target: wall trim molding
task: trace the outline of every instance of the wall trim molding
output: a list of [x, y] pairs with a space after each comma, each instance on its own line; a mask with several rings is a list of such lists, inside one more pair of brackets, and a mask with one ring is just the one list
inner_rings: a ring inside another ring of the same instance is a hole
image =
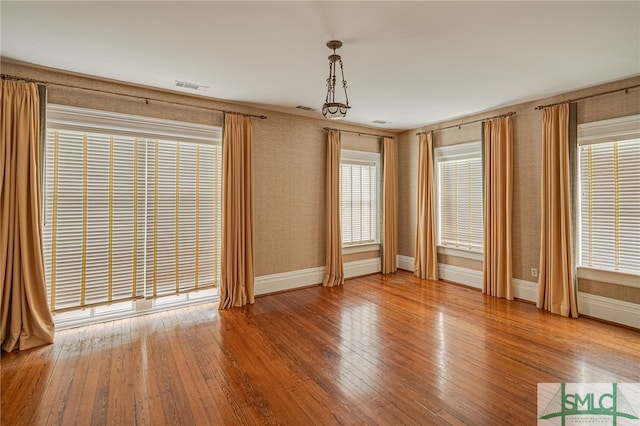
[[[256, 277], [254, 283], [254, 296], [262, 295], [321, 284], [325, 275], [326, 266], [318, 267], [273, 274]], [[344, 263], [345, 278], [349, 278], [376, 273], [381, 271], [380, 258], [373, 258]]]
[[261, 295], [304, 287], [322, 283], [326, 267], [320, 267], [310, 268], [256, 277], [254, 283], [254, 295]]
[[578, 266], [576, 275], [578, 279], [583, 279], [601, 282], [603, 283], [620, 285], [629, 287], [640, 288], [640, 280], [638, 275], [620, 272], [600, 270], [586, 267], [582, 267]]
[[474, 288], [482, 289], [483, 283], [483, 272], [451, 265], [439, 263], [438, 266], [439, 279], [465, 285]]
[[437, 246], [437, 254], [449, 255], [473, 260], [482, 261], [484, 260], [484, 254], [481, 252], [473, 251], [466, 249], [461, 249], [444, 246]]
[[410, 257], [401, 255], [397, 255], [397, 268], [411, 272], [414, 272], [414, 257]]
[[[616, 300], [586, 293], [578, 292], [578, 305], [580, 314], [621, 324], [640, 329], [640, 310], [638, 304]], [[320, 284], [324, 278], [325, 266], [256, 277], [254, 291], [256, 295], [260, 295]], [[483, 272], [445, 264], [438, 264], [440, 279], [477, 288], [482, 288]], [[381, 272], [380, 258], [374, 258], [344, 263], [345, 278], [351, 278]], [[514, 297], [536, 303], [538, 283], [513, 278]], [[397, 268], [413, 272], [414, 261], [413, 257], [397, 255]]]
[[633, 303], [618, 300], [590, 294], [586, 293], [578, 292], [578, 310], [581, 315], [602, 319], [640, 329], [640, 305]]
[[367, 259], [349, 262], [345, 263], [344, 268], [345, 278], [349, 278], [376, 273], [381, 271], [381, 262], [379, 257]]
[[532, 302], [537, 303], [538, 283], [536, 282], [532, 282], [524, 280], [513, 278], [513, 294], [515, 298]]
[[377, 251], [381, 250], [381, 243], [371, 243], [369, 244], [351, 245], [342, 247], [342, 252], [343, 256], [350, 254]]

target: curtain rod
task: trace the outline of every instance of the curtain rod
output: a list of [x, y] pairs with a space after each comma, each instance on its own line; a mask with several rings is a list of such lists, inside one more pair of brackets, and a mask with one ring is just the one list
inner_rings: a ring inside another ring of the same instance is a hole
[[97, 89], [88, 88], [79, 86], [49, 82], [44, 82], [10, 75], [0, 74], [0, 78], [7, 80], [13, 80], [29, 82], [47, 86], [49, 85], [70, 88], [119, 96], [132, 98], [142, 100], [147, 104], [151, 101], [182, 106], [192, 108], [201, 109], [231, 114], [234, 114], [262, 119], [267, 119], [267, 116], [263, 115], [259, 115], [237, 112], [218, 108], [188, 104], [186, 103], [171, 101], [140, 96]]
[[364, 135], [378, 137], [383, 137], [388, 138], [395, 139], [395, 137], [385, 135], [368, 133], [364, 132], [360, 132], [347, 130], [342, 130], [333, 128], [323, 127], [323, 129], [321, 130], [328, 131], [332, 130], [336, 131], [348, 133], [356, 134], [359, 136]]
[[488, 121], [493, 119], [507, 117], [512, 116], [516, 114], [515, 112], [509, 112], [507, 113], [490, 117], [461, 123], [460, 124], [452, 125], [428, 131], [417, 132], [416, 135], [421, 135], [444, 130], [457, 127], [460, 128], [461, 126], [475, 123], [480, 122]]
[[623, 91], [627, 94], [629, 90], [640, 87], [640, 83], [639, 85], [630, 86], [623, 88], [611, 90], [599, 93], [568, 100], [554, 103], [545, 105], [540, 105], [534, 108], [536, 110], [540, 110], [545, 108], [554, 106], [566, 103], [571, 103], [576, 102], [595, 97], [601, 96], [618, 92]]

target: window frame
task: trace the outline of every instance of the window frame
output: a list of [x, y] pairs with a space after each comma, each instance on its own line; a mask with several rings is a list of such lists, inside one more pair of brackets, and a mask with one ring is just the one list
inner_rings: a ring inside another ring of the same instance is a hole
[[[222, 149], [222, 128], [218, 126], [184, 122], [163, 119], [48, 103], [46, 115], [46, 123], [47, 133], [52, 130], [80, 132], [113, 136], [123, 136], [181, 143], [216, 146]], [[182, 305], [211, 302], [219, 297], [219, 289], [214, 285], [191, 290], [182, 291], [177, 295], [159, 296], [155, 298], [148, 292], [141, 298], [129, 300], [115, 300], [110, 304], [93, 305], [74, 310], [62, 309], [54, 317], [55, 325], [61, 329], [139, 315], [155, 311], [168, 310]], [[42, 171], [42, 213], [41, 218], [43, 230], [47, 225], [47, 168], [43, 164]], [[43, 142], [43, 155], [46, 160], [47, 147], [45, 138]]]
[[[382, 186], [381, 163], [381, 152], [376, 152], [364, 151], [349, 149], [340, 149], [340, 171], [342, 174], [342, 167], [343, 163], [352, 164], [373, 166], [375, 173], [375, 177], [374, 181], [376, 185], [375, 190], [376, 197], [375, 216], [374, 220], [375, 228], [375, 236], [374, 240], [360, 243], [342, 243], [343, 255], [380, 250], [380, 243], [382, 224]], [[342, 190], [340, 193], [340, 208], [342, 208]], [[342, 218], [342, 210], [340, 214]], [[341, 227], [343, 226], [341, 220]]]
[[581, 169], [580, 148], [584, 146], [640, 139], [640, 114], [635, 114], [613, 118], [577, 124], [576, 153], [574, 181], [576, 190], [574, 194], [575, 216], [575, 264], [578, 278], [610, 283], [630, 287], [640, 288], [640, 275], [627, 271], [618, 271], [582, 265], [582, 226], [583, 222], [582, 207], [582, 184], [580, 176]]
[[482, 166], [482, 170], [484, 170], [484, 161], [482, 140], [474, 141], [438, 147], [434, 148], [434, 169], [435, 203], [437, 227], [436, 233], [437, 237], [436, 244], [438, 253], [448, 255], [465, 258], [472, 260], [483, 260], [484, 252], [484, 173], [481, 171], [482, 185], [482, 230], [483, 241], [481, 249], [453, 247], [442, 244], [442, 223], [441, 182], [440, 163], [451, 161], [456, 161], [468, 159], [480, 159]]

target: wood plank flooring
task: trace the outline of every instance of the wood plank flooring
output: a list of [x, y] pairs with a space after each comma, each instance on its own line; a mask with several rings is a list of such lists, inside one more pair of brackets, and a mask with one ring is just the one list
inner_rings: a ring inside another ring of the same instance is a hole
[[569, 320], [537, 310], [534, 305], [486, 297], [476, 290], [446, 283], [420, 280], [405, 271], [385, 276], [377, 275], [348, 280], [342, 288], [325, 289], [319, 286], [257, 298], [256, 305], [219, 312], [216, 304], [208, 304], [59, 332], [53, 345], [1, 356], [1, 425], [186, 425], [283, 424], [287, 425], [380, 424], [432, 424], [523, 425], [536, 423], [536, 385], [541, 382], [640, 382], [640, 333], [587, 319]]

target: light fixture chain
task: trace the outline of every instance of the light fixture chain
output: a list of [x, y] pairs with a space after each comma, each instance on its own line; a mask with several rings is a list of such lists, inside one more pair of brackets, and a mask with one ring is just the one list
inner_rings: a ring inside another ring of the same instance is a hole
[[345, 97], [346, 105], [349, 106], [349, 102], [347, 92], [347, 81], [345, 80], [343, 67], [343, 63], [341, 59], [340, 60], [339, 62], [340, 64], [341, 73], [342, 77], [342, 81]]
[[[322, 107], [322, 113], [324, 117], [335, 120], [340, 119], [345, 117], [349, 108], [350, 108], [347, 93], [347, 83], [344, 77], [344, 68], [341, 56], [336, 54], [336, 50], [342, 46], [342, 42], [336, 40], [327, 41], [327, 47], [333, 50], [333, 54], [328, 57], [329, 61], [329, 75], [326, 81], [327, 91], [324, 104]], [[343, 89], [345, 96], [345, 103], [340, 102], [336, 102], [335, 92], [337, 80], [336, 70], [337, 66], [335, 62], [339, 62]]]

